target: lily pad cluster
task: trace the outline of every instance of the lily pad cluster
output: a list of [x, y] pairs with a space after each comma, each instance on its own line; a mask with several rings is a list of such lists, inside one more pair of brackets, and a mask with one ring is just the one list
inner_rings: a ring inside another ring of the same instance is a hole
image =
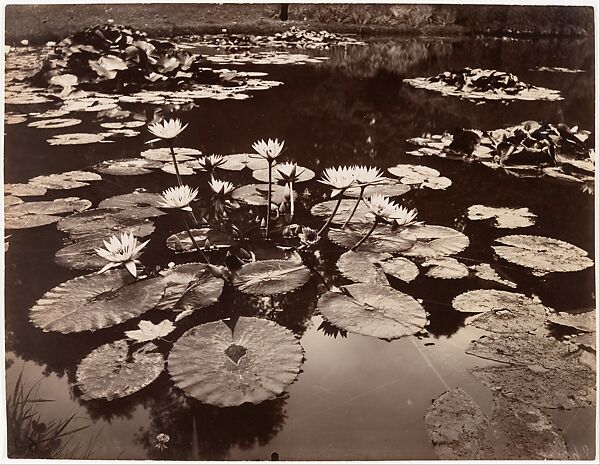
[[539, 177], [546, 176], [569, 183], [590, 184], [593, 193], [593, 184], [595, 168], [595, 154], [589, 138], [590, 132], [576, 126], [572, 127], [562, 124], [541, 123], [534, 121], [526, 121], [518, 125], [489, 131], [482, 131], [474, 129], [458, 129], [439, 135], [429, 135], [408, 139], [411, 144], [418, 145], [418, 149], [406, 153], [417, 156], [436, 156], [444, 158], [479, 162], [486, 166], [496, 169], [500, 168], [517, 177]]
[[435, 76], [404, 79], [405, 82], [415, 87], [439, 92], [445, 95], [475, 100], [563, 100], [559, 91], [538, 87], [522, 82], [514, 74], [496, 70], [465, 67], [457, 70], [447, 71]]

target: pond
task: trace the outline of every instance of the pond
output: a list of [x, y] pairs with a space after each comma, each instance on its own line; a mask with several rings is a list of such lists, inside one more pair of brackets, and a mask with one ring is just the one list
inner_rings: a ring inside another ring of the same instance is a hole
[[[76, 384], [76, 370], [82, 359], [99, 346], [123, 338], [123, 330], [136, 330], [140, 317], [99, 331], [67, 334], [44, 332], [31, 323], [29, 310], [49, 289], [90, 272], [57, 266], [53, 255], [65, 245], [67, 236], [53, 225], [7, 231], [5, 311], [8, 393], [21, 373], [26, 386], [39, 380], [38, 397], [53, 400], [38, 406], [43, 418], [61, 418], [76, 411], [75, 426], [91, 425], [74, 436], [82, 444], [94, 441], [90, 459], [267, 460], [276, 452], [281, 460], [429, 460], [437, 458], [423, 418], [428, 409], [443, 392], [460, 386], [488, 415], [492, 409], [492, 392], [468, 370], [494, 363], [465, 353], [470, 343], [487, 332], [465, 322], [465, 316], [451, 305], [457, 295], [475, 289], [502, 289], [538, 297], [544, 305], [558, 312], [578, 313], [595, 308], [594, 269], [536, 276], [527, 269], [499, 258], [491, 247], [496, 239], [513, 233], [553, 238], [573, 244], [594, 257], [594, 196], [572, 183], [562, 183], [550, 178], [520, 177], [479, 164], [434, 157], [415, 157], [406, 153], [415, 149], [406, 139], [462, 128], [493, 130], [529, 120], [564, 124], [594, 131], [594, 43], [563, 39], [508, 40], [492, 39], [372, 39], [369, 45], [298, 51], [325, 60], [299, 64], [210, 64], [215, 67], [268, 73], [263, 79], [283, 82], [279, 86], [249, 92], [249, 99], [196, 99], [194, 107], [172, 113], [190, 126], [177, 137], [176, 146], [201, 150], [205, 155], [249, 153], [255, 140], [271, 137], [286, 141], [283, 158], [315, 171], [318, 180], [326, 167], [359, 164], [386, 169], [403, 163], [432, 167], [453, 182], [447, 189], [412, 189], [396, 199], [404, 206], [418, 209], [418, 220], [459, 230], [469, 238], [469, 246], [453, 256], [464, 264], [490, 263], [504, 278], [516, 284], [515, 289], [471, 276], [461, 279], [440, 279], [428, 276], [421, 260], [419, 276], [409, 282], [390, 277], [392, 287], [420, 301], [429, 316], [425, 329], [391, 341], [340, 330], [326, 321], [316, 306], [327, 287], [349, 284], [335, 265], [345, 250], [324, 238], [318, 245], [311, 264], [320, 272], [298, 290], [273, 300], [251, 297], [228, 287], [215, 304], [180, 322], [184, 331], [195, 325], [243, 315], [271, 319], [296, 334], [305, 354], [297, 379], [274, 399], [221, 408], [186, 397], [166, 371], [141, 391], [116, 400], [85, 400]], [[5, 126], [5, 183], [24, 183], [37, 176], [91, 168], [104, 160], [139, 157], [151, 136], [142, 125], [137, 136], [83, 145], [50, 145], [46, 140], [60, 133], [100, 133], [101, 111], [75, 111], [67, 117], [83, 120], [77, 127], [48, 129], [13, 124]], [[403, 79], [437, 74], [465, 66], [504, 70], [533, 85], [561, 91], [563, 101], [471, 101], [409, 86]], [[70, 190], [51, 190], [37, 201], [76, 196], [90, 201], [94, 209], [102, 200], [138, 189], [157, 194], [177, 183], [174, 175], [158, 170], [139, 176], [102, 175], [102, 180]], [[593, 458], [595, 407], [547, 410], [564, 434], [570, 458]], [[183, 223], [173, 215], [152, 218], [155, 229], [141, 259], [148, 270], [203, 260], [196, 253], [176, 254], [164, 245], [167, 237], [183, 230]], [[528, 209], [537, 216], [535, 224], [521, 229], [496, 229], [491, 221], [471, 221], [466, 215], [472, 205]], [[330, 188], [314, 180], [300, 185], [294, 222], [319, 229], [326, 218], [311, 216], [311, 207], [330, 198]], [[182, 178], [199, 192], [198, 199], [209, 199], [208, 174], [201, 172]], [[219, 177], [239, 186], [256, 182], [247, 168], [241, 171], [221, 171]], [[22, 114], [45, 111], [56, 106], [45, 104], [7, 105], [7, 112]], [[216, 55], [227, 51], [195, 46], [190, 39], [181, 39], [192, 51]], [[540, 66], [580, 69], [579, 73], [539, 71]], [[171, 437], [166, 449], [157, 447], [156, 436], [162, 433]], [[254, 251], [260, 259], [272, 255], [261, 242]], [[153, 310], [142, 318], [158, 322], [166, 315]], [[213, 263], [223, 263], [225, 251], [210, 252]], [[137, 104], [136, 111], [143, 113], [145, 104]]]

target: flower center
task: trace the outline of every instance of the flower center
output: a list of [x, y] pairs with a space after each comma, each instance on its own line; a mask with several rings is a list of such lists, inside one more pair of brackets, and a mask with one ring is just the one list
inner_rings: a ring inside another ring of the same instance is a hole
[[239, 364], [239, 360], [247, 353], [247, 349], [241, 345], [232, 344], [224, 351], [231, 361], [237, 365]]

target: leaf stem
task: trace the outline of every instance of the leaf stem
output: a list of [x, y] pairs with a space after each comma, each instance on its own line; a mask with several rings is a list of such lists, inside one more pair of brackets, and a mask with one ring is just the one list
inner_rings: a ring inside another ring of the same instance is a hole
[[291, 179], [288, 185], [289, 186], [290, 198], [290, 222], [293, 217], [294, 215], [294, 199], [293, 186], [293, 182]]
[[266, 222], [266, 235], [268, 238], [269, 234], [270, 223], [271, 209], [272, 187], [272, 161], [270, 158], [268, 161], [268, 198]]
[[179, 170], [179, 169], [174, 149], [173, 144], [171, 141], [169, 144], [170, 152], [172, 156], [173, 161], [177, 179], [180, 187], [184, 185], [183, 184]]
[[193, 244], [196, 248], [202, 255], [204, 259], [207, 264], [210, 264], [210, 261], [205, 253], [200, 247], [198, 243], [196, 241], [190, 229], [186, 219], [184, 217], [184, 222], [188, 235], [190, 238]]
[[359, 196], [350, 214], [347, 218], [341, 229], [344, 229], [348, 224], [355, 213], [363, 196], [366, 186], [361, 186]]
[[340, 191], [339, 197], [335, 206], [330, 216], [327, 221], [323, 226], [318, 232], [316, 235], [321, 236], [323, 232], [327, 229], [331, 223], [340, 206], [344, 191]]
[[371, 228], [363, 238], [349, 250], [354, 251], [364, 243], [366, 239], [370, 236], [375, 229], [379, 222], [378, 218], [376, 217], [373, 225]]

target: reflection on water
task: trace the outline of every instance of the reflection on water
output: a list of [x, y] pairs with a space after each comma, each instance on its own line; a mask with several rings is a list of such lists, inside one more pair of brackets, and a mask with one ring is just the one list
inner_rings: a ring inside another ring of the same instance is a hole
[[[266, 300], [227, 290], [218, 304], [184, 320], [172, 340], [195, 324], [243, 315], [272, 319], [300, 336], [306, 359], [298, 379], [281, 399], [233, 408], [215, 408], [184, 398], [165, 373], [138, 394], [114, 401], [82, 401], [73, 387], [75, 368], [82, 358], [101, 344], [122, 338], [123, 332], [137, 327], [137, 320], [93, 333], [63, 335], [41, 332], [28, 322], [28, 309], [49, 289], [82, 273], [55, 266], [53, 254], [62, 247], [63, 237], [53, 226], [13, 232], [6, 258], [6, 345], [15, 361], [8, 371], [9, 382], [15, 379], [24, 362], [28, 380], [44, 377], [57, 407], [43, 406], [50, 417], [75, 409], [103, 430], [92, 458], [219, 459], [268, 459], [274, 451], [283, 459], [433, 459], [434, 455], [421, 418], [432, 400], [449, 387], [460, 386], [484, 407], [489, 404], [489, 392], [465, 371], [483, 361], [464, 355], [465, 347], [482, 332], [464, 325], [464, 317], [451, 309], [450, 301], [465, 290], [496, 287], [495, 283], [474, 279], [445, 281], [426, 277], [423, 272], [410, 284], [391, 278], [392, 286], [421, 300], [430, 317], [423, 335], [387, 342], [340, 331], [315, 313], [317, 298], [327, 287], [346, 283], [334, 266], [342, 250], [329, 244], [309, 263], [321, 275], [291, 294]], [[338, 164], [371, 164], [385, 168], [400, 163], [421, 163], [435, 168], [454, 182], [447, 191], [415, 190], [403, 195], [402, 203], [417, 208], [424, 222], [452, 227], [468, 235], [472, 244], [458, 257], [466, 264], [496, 263], [490, 244], [505, 232], [465, 218], [466, 209], [475, 203], [497, 206], [526, 207], [538, 215], [538, 223], [523, 233], [554, 237], [575, 244], [593, 254], [593, 198], [575, 187], [537, 179], [519, 179], [474, 164], [408, 156], [406, 138], [462, 127], [493, 129], [530, 119], [575, 125], [594, 131], [594, 44], [578, 40], [543, 39], [532, 41], [432, 39], [377, 40], [372, 46], [309, 52], [332, 57], [322, 64], [295, 66], [245, 66], [241, 69], [269, 72], [269, 78], [285, 82], [283, 86], [258, 93], [246, 101], [198, 101], [196, 108], [179, 115], [195, 129], [182, 134], [179, 144], [212, 153], [249, 152], [252, 141], [269, 136], [286, 140], [286, 157], [316, 171]], [[145, 149], [142, 137], [80, 147], [49, 147], [45, 140], [55, 133], [16, 125], [6, 127], [5, 182], [22, 182], [37, 175], [86, 168], [102, 160], [136, 156]], [[522, 81], [562, 91], [563, 102], [488, 102], [481, 105], [410, 87], [401, 81], [405, 77], [427, 76], [463, 66], [499, 69], [517, 74]], [[594, 270], [534, 278], [523, 269], [501, 264], [499, 271], [518, 285], [518, 292], [538, 295], [547, 306], [565, 311], [594, 306]], [[94, 205], [108, 197], [129, 192], [138, 187], [157, 193], [171, 184], [164, 172], [144, 176], [113, 178], [67, 193], [91, 200]], [[151, 266], [192, 261], [192, 256], [173, 255], [163, 246], [165, 238], [183, 228], [160, 216], [143, 262]], [[309, 214], [311, 206], [326, 199], [329, 190], [313, 182], [304, 191], [297, 205], [298, 224], [317, 224]], [[584, 73], [571, 74], [531, 71], [540, 65], [584, 69]], [[239, 185], [251, 181], [250, 173], [225, 173], [222, 177]], [[94, 115], [84, 114], [80, 132], [97, 130]], [[594, 446], [589, 428], [570, 441]], [[156, 436], [162, 432], [171, 436], [166, 450], [156, 448]], [[207, 194], [204, 174], [186, 179]], [[65, 197], [65, 192], [51, 191], [52, 198]]]

